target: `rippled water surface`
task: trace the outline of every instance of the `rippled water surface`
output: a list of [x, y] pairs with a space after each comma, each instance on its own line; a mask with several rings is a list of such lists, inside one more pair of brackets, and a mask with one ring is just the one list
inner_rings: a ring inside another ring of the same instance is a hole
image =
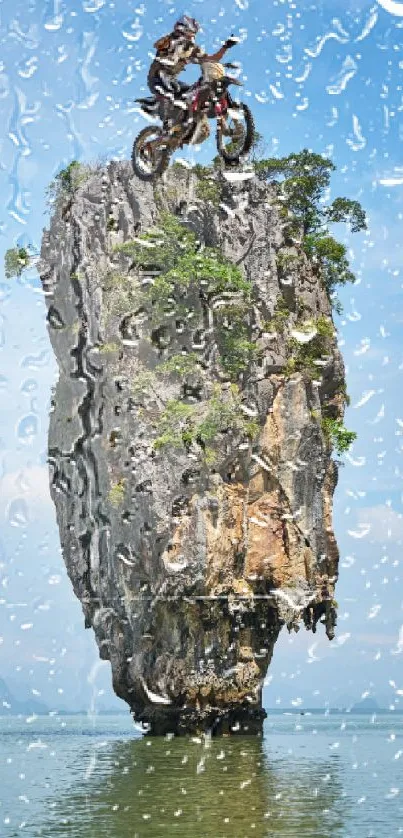
[[403, 754], [403, 717], [390, 715], [372, 719], [368, 716], [284, 716], [273, 716], [266, 722], [264, 739], [224, 738], [215, 740], [140, 738], [126, 716], [97, 717], [95, 722], [86, 717], [42, 718], [27, 723], [24, 719], [0, 718], [2, 754], [7, 754], [1, 768], [1, 836], [73, 836], [77, 838], [125, 838], [171, 836], [206, 838], [257, 836], [280, 836], [294, 838], [383, 838], [403, 834], [403, 804], [400, 787], [402, 774], [400, 758]]

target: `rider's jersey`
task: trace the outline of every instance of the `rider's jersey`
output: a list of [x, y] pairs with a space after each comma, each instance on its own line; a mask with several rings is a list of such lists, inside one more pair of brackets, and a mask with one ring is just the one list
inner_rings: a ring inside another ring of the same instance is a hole
[[190, 63], [200, 63], [200, 61], [206, 54], [204, 50], [187, 39], [184, 35], [173, 32], [169, 35], [162, 37], [154, 44], [157, 54], [150, 68], [150, 75], [160, 72], [170, 76], [175, 77]]

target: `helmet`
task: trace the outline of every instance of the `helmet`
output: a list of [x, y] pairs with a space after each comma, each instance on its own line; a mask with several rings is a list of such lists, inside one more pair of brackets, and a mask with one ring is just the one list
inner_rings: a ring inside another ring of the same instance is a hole
[[174, 31], [181, 31], [196, 35], [200, 28], [199, 23], [195, 19], [190, 17], [187, 15], [182, 15], [176, 22], [174, 26]]

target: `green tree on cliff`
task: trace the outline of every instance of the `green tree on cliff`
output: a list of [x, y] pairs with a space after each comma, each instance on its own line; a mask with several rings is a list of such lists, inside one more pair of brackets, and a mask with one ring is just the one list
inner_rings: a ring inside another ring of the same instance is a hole
[[38, 256], [38, 254], [30, 244], [26, 247], [20, 246], [10, 248], [6, 251], [4, 259], [4, 269], [6, 278], [10, 279], [14, 277], [21, 277], [24, 271], [31, 267], [35, 262]]
[[343, 222], [349, 224], [352, 232], [359, 232], [367, 229], [365, 212], [358, 201], [339, 196], [330, 204], [326, 203], [325, 196], [330, 184], [330, 178], [336, 167], [330, 159], [305, 149], [298, 153], [294, 153], [282, 158], [267, 158], [253, 161], [259, 179], [281, 178], [281, 197], [285, 211], [302, 233], [304, 250], [313, 262], [318, 264], [326, 290], [330, 295], [337, 285], [355, 281], [355, 277], [350, 268], [347, 256], [347, 248], [329, 233], [328, 224]]

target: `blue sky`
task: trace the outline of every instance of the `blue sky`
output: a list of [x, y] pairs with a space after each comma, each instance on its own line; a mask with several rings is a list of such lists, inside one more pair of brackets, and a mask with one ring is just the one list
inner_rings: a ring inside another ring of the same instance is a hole
[[[369, 232], [346, 239], [359, 282], [341, 291], [344, 313], [338, 320], [340, 343], [346, 361], [351, 404], [345, 422], [359, 437], [341, 471], [335, 502], [335, 527], [342, 555], [337, 597], [341, 608], [337, 640], [331, 645], [322, 635], [299, 634], [279, 641], [269, 676], [266, 704], [289, 705], [290, 701], [333, 702], [341, 695], [359, 696], [369, 690], [390, 703], [399, 701], [403, 615], [401, 552], [403, 533], [402, 502], [403, 406], [401, 396], [403, 365], [402, 321], [403, 117], [403, 16], [390, 14], [375, 0], [303, 0], [266, 3], [251, 0], [194, 2], [178, 7], [172, 2], [131, 3], [85, 0], [78, 2], [3, 1], [0, 12], [0, 114], [3, 131], [0, 137], [0, 266], [6, 248], [17, 242], [38, 242], [47, 223], [45, 188], [60, 168], [74, 158], [87, 161], [128, 158], [134, 136], [144, 124], [133, 101], [144, 89], [154, 39], [168, 30], [176, 16], [186, 10], [202, 22], [201, 40], [209, 50], [234, 32], [244, 39], [230, 56], [242, 63], [245, 86], [243, 93], [266, 140], [268, 153], [282, 155], [307, 147], [332, 156], [337, 166], [331, 193], [359, 199], [369, 213]], [[112, 703], [107, 666], [99, 665], [91, 632], [84, 632], [80, 607], [74, 600], [61, 557], [54, 513], [47, 487], [46, 451], [49, 396], [56, 369], [45, 327], [45, 305], [34, 271], [19, 282], [0, 279], [0, 584], [0, 671], [13, 685], [30, 684], [52, 705], [87, 706], [94, 689], [106, 690], [97, 703]], [[200, 150], [181, 154], [195, 160], [208, 160], [215, 151], [211, 140]]]

